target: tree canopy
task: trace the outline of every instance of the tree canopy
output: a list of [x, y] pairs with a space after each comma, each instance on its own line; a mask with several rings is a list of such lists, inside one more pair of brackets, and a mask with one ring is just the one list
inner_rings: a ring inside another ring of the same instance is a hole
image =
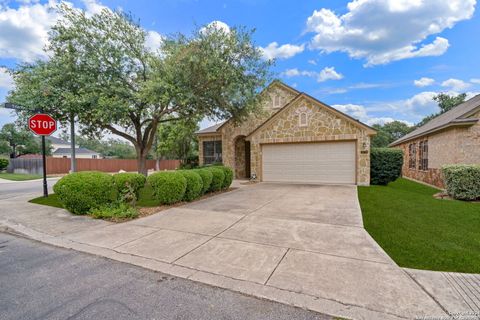
[[409, 126], [405, 123], [400, 121], [392, 121], [394, 122], [389, 122], [382, 125], [380, 124], [375, 124], [371, 126], [377, 130], [377, 134], [372, 138], [371, 145], [373, 147], [388, 147], [389, 144], [402, 137], [412, 131], [415, 128]]
[[158, 143], [156, 152], [161, 157], [169, 159], [178, 159], [183, 160], [185, 164], [192, 157], [198, 156], [197, 147], [198, 149], [198, 142], [195, 133], [199, 128], [199, 127], [196, 121], [186, 120], [180, 120], [178, 121], [174, 121], [161, 124], [158, 129]]
[[[28, 130], [24, 128], [20, 127], [13, 123], [7, 123], [1, 128], [0, 133], [0, 154], [7, 154], [13, 158], [17, 157], [18, 155], [29, 154], [37, 154], [41, 153], [41, 146], [40, 139], [36, 137]], [[48, 155], [52, 154], [51, 153], [51, 148], [49, 142], [47, 142], [46, 150]]]
[[462, 93], [457, 95], [449, 95], [445, 93], [441, 93], [433, 97], [433, 98], [438, 104], [440, 111], [437, 113], [432, 114], [427, 116], [418, 123], [417, 122], [416, 127], [422, 126], [434, 118], [450, 110], [461, 103], [465, 102], [466, 97], [466, 93]]
[[60, 5], [61, 18], [52, 29], [49, 40], [50, 60], [21, 66], [14, 72], [15, 88], [7, 98], [9, 102], [36, 107], [41, 106], [61, 120], [75, 112], [82, 133], [89, 136], [98, 136], [107, 131], [119, 136], [131, 142], [136, 150], [139, 172], [146, 173], [145, 160], [154, 142], [159, 124], [173, 120], [208, 117], [219, 119], [231, 118], [241, 121], [260, 105], [259, 89], [265, 86], [270, 76], [269, 69], [271, 62], [263, 60], [259, 50], [252, 41], [252, 32], [242, 28], [221, 29], [212, 24], [198, 29], [188, 36], [181, 34], [164, 36], [158, 50], [153, 51], [146, 46], [145, 41], [147, 33], [130, 15], [106, 9], [89, 17], [84, 12], [65, 5]]

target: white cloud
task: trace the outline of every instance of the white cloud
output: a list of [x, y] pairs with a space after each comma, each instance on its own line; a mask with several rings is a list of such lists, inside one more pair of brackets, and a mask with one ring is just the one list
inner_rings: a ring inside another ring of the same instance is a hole
[[469, 80], [471, 81], [469, 82], [476, 84], [480, 84], [480, 79], [474, 78]]
[[369, 125], [378, 124], [384, 125], [383, 124], [395, 121], [401, 121], [412, 127], [413, 123], [405, 120], [401, 120], [395, 119], [391, 117], [373, 117], [368, 114], [366, 107], [362, 105], [352, 104], [337, 104], [332, 106], [334, 108], [340, 111], [349, 115], [354, 118], [359, 120]]
[[337, 51], [346, 52], [350, 57], [358, 59], [366, 59], [368, 66], [388, 63], [393, 61], [416, 57], [441, 55], [448, 49], [449, 43], [447, 39], [437, 36], [433, 41], [428, 39], [448, 28], [452, 28], [457, 22], [471, 18], [475, 10], [476, 0], [422, 0], [352, 0], [347, 6], [348, 12], [342, 15], [338, 15], [328, 9], [315, 10], [307, 20], [307, 31], [315, 33], [310, 45], [313, 48], [328, 53]]
[[286, 44], [279, 46], [277, 42], [271, 42], [267, 47], [263, 48], [261, 47], [259, 48], [263, 55], [267, 59], [285, 59], [290, 58], [304, 51], [304, 46], [303, 44], [299, 46], [290, 44]]
[[317, 78], [317, 82], [323, 82], [329, 80], [339, 80], [343, 78], [343, 75], [337, 72], [334, 68], [335, 67], [326, 67], [320, 72]]
[[355, 104], [345, 104], [343, 105], [339, 104], [335, 104], [337, 105], [332, 105], [332, 107], [344, 113], [348, 114], [354, 118], [358, 119], [362, 121], [368, 118], [367, 113], [367, 112], [364, 106]]
[[200, 29], [200, 32], [205, 32], [207, 28], [212, 28], [216, 30], [220, 30], [224, 32], [225, 33], [230, 33], [231, 30], [227, 23], [217, 20], [215, 20], [211, 22], [204, 27]]
[[[54, 0], [50, 0], [44, 4], [34, 0], [22, 0], [18, 8], [12, 8], [0, 5], [0, 58], [13, 58], [22, 61], [31, 62], [37, 59], [45, 59], [48, 54], [43, 50], [48, 42], [48, 34], [51, 28], [60, 17], [56, 9], [61, 2]], [[96, 0], [82, 0], [87, 17], [99, 13], [104, 9], [110, 9]], [[147, 31], [146, 47], [154, 49], [158, 48], [161, 39], [161, 35], [154, 31]], [[68, 2], [64, 2], [70, 5], [74, 6]]]
[[145, 40], [145, 45], [149, 50], [154, 51], [158, 50], [160, 47], [164, 39], [162, 35], [155, 31], [148, 31]]
[[317, 65], [317, 64], [316, 60], [311, 59], [307, 61], [309, 62], [308, 63], [312, 65]]
[[435, 80], [431, 78], [425, 77], [423, 77], [417, 80], [414, 80], [414, 85], [418, 87], [424, 87], [433, 85], [435, 82]]
[[6, 68], [2, 67], [0, 67], [0, 89], [2, 89], [9, 90], [13, 88], [14, 83], [12, 78], [10, 74], [8, 73]]
[[282, 76], [289, 77], [294, 77], [301, 76], [312, 77], [316, 78], [317, 82], [323, 82], [329, 80], [339, 80], [343, 78], [342, 74], [337, 72], [334, 67], [326, 67], [319, 72], [302, 70], [298, 70], [297, 68], [289, 69], [288, 69], [281, 73]]
[[470, 84], [458, 79], [456, 79], [452, 78], [445, 81], [440, 84], [444, 87], [447, 87], [455, 91], [461, 91], [466, 89], [472, 85]]

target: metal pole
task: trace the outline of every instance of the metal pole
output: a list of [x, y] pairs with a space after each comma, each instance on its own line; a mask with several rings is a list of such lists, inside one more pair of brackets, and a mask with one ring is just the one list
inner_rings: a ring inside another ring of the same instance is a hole
[[70, 136], [71, 144], [71, 172], [75, 172], [77, 171], [76, 162], [75, 140], [75, 130], [74, 115], [72, 114], [70, 118], [70, 132], [71, 138]]
[[42, 151], [43, 171], [43, 195], [44, 197], [48, 197], [47, 175], [46, 160], [46, 149], [45, 136], [43, 136], [41, 137], [42, 145]]

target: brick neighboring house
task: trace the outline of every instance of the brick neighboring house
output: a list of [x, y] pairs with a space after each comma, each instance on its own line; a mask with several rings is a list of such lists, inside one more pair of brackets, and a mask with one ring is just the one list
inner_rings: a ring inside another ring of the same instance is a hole
[[478, 95], [459, 105], [445, 113], [433, 119], [427, 123], [401, 138], [393, 142], [390, 147], [401, 148], [404, 153], [404, 162], [402, 172], [403, 176], [442, 188], [444, 187], [440, 169], [443, 165], [452, 164], [480, 164], [480, 95]]
[[266, 98], [261, 111], [251, 115], [249, 119], [240, 124], [235, 124], [232, 120], [198, 131], [199, 147], [199, 160], [201, 165], [217, 162], [222, 162], [226, 165], [234, 168], [236, 178], [247, 178], [254, 177], [258, 180], [286, 182], [348, 184], [368, 185], [370, 181], [370, 137], [377, 133], [374, 129], [327, 105], [279, 81], [273, 81], [262, 93]]

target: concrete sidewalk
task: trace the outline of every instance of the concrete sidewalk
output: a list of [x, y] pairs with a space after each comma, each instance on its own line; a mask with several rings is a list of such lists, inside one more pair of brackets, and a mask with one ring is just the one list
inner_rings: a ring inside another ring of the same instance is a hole
[[[65, 210], [25, 203], [29, 196], [1, 200], [0, 206], [10, 210], [1, 210], [0, 223], [10, 229], [42, 242], [95, 254], [181, 277], [263, 298], [349, 319], [408, 319], [424, 316], [446, 317], [446, 309], [408, 273], [397, 266], [364, 230], [354, 187], [298, 186], [260, 184], [245, 186], [237, 190], [183, 206], [170, 209], [151, 216], [119, 224], [69, 214]], [[448, 310], [455, 312], [464, 310]]]

